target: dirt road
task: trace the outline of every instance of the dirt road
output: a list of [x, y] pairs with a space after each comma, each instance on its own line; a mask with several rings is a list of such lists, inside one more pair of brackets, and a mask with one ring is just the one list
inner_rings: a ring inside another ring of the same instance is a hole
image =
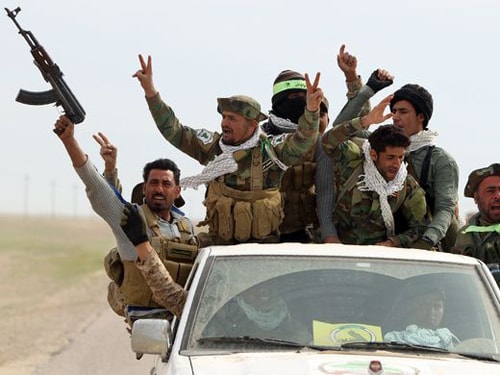
[[[85, 303], [79, 306], [56, 309], [48, 308], [40, 310], [52, 314], [58, 310], [58, 316], [41, 317], [39, 311], [35, 320], [46, 323], [40, 326], [26, 321], [22, 341], [18, 334], [11, 343], [9, 351], [16, 347], [16, 353], [12, 355], [13, 361], [8, 361], [0, 366], [0, 373], [4, 375], [60, 375], [64, 374], [91, 375], [119, 374], [124, 375], [148, 374], [154, 362], [154, 356], [146, 355], [140, 360], [135, 360], [135, 355], [130, 348], [130, 339], [126, 329], [126, 325], [121, 318], [114, 314], [108, 306], [105, 295], [107, 280], [103, 272], [99, 272], [94, 277], [63, 293], [53, 296], [52, 302], [66, 300], [66, 294], [83, 296]], [[4, 332], [2, 340], [12, 338], [16, 330], [13, 326], [10, 331]]]
[[61, 374], [122, 374], [148, 374], [154, 360], [152, 356], [145, 356], [138, 362], [130, 348], [130, 340], [122, 318], [114, 314], [108, 306], [106, 298], [108, 279], [102, 266], [102, 259], [108, 249], [114, 245], [114, 240], [107, 225], [100, 219], [44, 218], [0, 215], [0, 334], [0, 375]]
[[148, 374], [154, 363], [154, 358], [150, 355], [143, 356], [140, 360], [135, 359], [135, 354], [131, 352], [129, 335], [125, 330], [125, 325], [111, 310], [106, 308], [77, 336], [65, 347], [58, 353], [51, 357], [48, 363], [38, 366], [34, 372], [35, 375], [71, 374], [105, 375], [112, 374], [129, 375]]

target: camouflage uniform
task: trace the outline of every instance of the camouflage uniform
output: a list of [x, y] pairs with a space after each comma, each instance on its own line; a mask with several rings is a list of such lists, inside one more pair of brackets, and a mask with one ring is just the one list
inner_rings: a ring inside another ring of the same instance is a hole
[[[480, 259], [487, 264], [490, 263], [500, 263], [500, 222], [494, 223], [488, 222], [479, 212], [471, 217], [463, 228], [460, 229], [453, 251], [459, 253]], [[474, 198], [478, 187], [482, 180], [488, 176], [500, 176], [500, 163], [495, 163], [487, 167], [478, 169], [470, 173], [464, 192], [465, 197]]]
[[[112, 187], [88, 159], [84, 165], [75, 169], [81, 179], [85, 185], [88, 198], [95, 212], [107, 222], [111, 229], [115, 238], [117, 246], [113, 259], [107, 257], [106, 260], [114, 263], [106, 265], [115, 272], [111, 275], [117, 285], [110, 285], [108, 291], [108, 299], [113, 310], [120, 315], [124, 315], [123, 308], [127, 305], [139, 305], [149, 307], [158, 307], [156, 303], [148, 297], [150, 292], [144, 280], [137, 277], [137, 273], [132, 265], [138, 257], [135, 247], [129, 240], [120, 225], [124, 206], [123, 200], [116, 188]], [[160, 242], [168, 246], [169, 239], [180, 241], [179, 246], [186, 245], [195, 247], [196, 239], [191, 221], [178, 209], [171, 210], [172, 222], [168, 223], [158, 219], [157, 228], [148, 228], [148, 235], [153, 243]], [[140, 292], [133, 295], [123, 294], [121, 290], [130, 290], [131, 287]], [[136, 297], [140, 293], [140, 300], [148, 299], [146, 303], [138, 303]], [[146, 208], [141, 206], [139, 210], [143, 216]], [[119, 184], [118, 178], [114, 178], [114, 182]], [[105, 177], [113, 179], [111, 175]], [[149, 219], [150, 225], [154, 224]], [[163, 249], [162, 254], [166, 254]]]
[[[316, 231], [321, 230], [331, 222], [330, 216], [333, 209], [333, 199], [334, 195], [331, 189], [331, 182], [332, 174], [318, 166], [319, 160], [323, 162], [322, 166], [327, 170], [332, 169], [330, 159], [323, 154], [320, 136], [317, 141], [310, 150], [301, 160], [290, 167], [283, 176], [280, 190], [283, 196], [284, 208], [284, 219], [280, 226], [281, 240], [302, 238], [301, 242], [308, 242], [307, 232], [312, 229], [312, 237], [316, 237]], [[297, 129], [297, 125], [287, 120], [270, 116], [269, 120], [261, 126], [269, 134], [293, 133]], [[345, 106], [333, 124], [344, 119], [350, 119], [359, 115], [361, 108], [364, 115], [371, 109], [367, 98], [361, 104], [361, 100], [357, 101], [355, 105]], [[325, 176], [326, 186], [327, 194], [322, 195], [320, 205], [316, 204], [318, 190], [315, 185], [315, 181], [318, 176], [318, 168], [320, 168], [320, 177]], [[351, 99], [358, 93], [362, 85], [360, 77], [355, 82], [346, 82], [348, 90], [346, 98]], [[328, 113], [328, 106], [325, 102], [324, 107]], [[331, 227], [335, 230], [332, 223]]]
[[454, 250], [455, 253], [459, 253], [479, 259], [486, 263], [500, 263], [500, 223], [491, 225], [491, 224], [482, 220], [480, 213], [477, 213], [470, 218], [465, 226], [461, 228], [458, 234]]
[[[333, 236], [337, 237], [338, 233], [333, 222], [333, 212], [335, 204], [336, 193], [335, 188], [334, 165], [333, 160], [326, 155], [321, 144], [321, 136], [318, 140], [319, 143], [316, 148], [316, 154], [317, 168], [315, 178], [316, 186], [317, 212], [319, 224], [320, 237], [321, 243], [328, 237]], [[347, 86], [348, 90], [347, 95], [348, 101], [341, 111], [332, 123], [332, 127], [359, 116], [360, 117], [367, 114], [371, 109], [369, 100], [375, 93], [371, 88], [366, 85], [362, 86], [362, 82], [360, 78], [353, 82], [347, 82]], [[362, 130], [356, 135], [361, 138], [367, 138], [370, 133], [366, 130]]]
[[[333, 215], [334, 223], [337, 229], [339, 238], [342, 243], [353, 244], [374, 244], [387, 240], [386, 227], [381, 212], [378, 194], [372, 191], [360, 191], [354, 182], [350, 187], [349, 181], [353, 172], [357, 176], [363, 173], [362, 165], [364, 160], [364, 154], [360, 147], [350, 139], [356, 135], [361, 130], [360, 119], [357, 118], [339, 125], [325, 133], [322, 144], [326, 154], [333, 158], [338, 199]], [[425, 228], [426, 220], [426, 208], [424, 192], [409, 174], [406, 179], [404, 188], [399, 192], [399, 197], [389, 196], [388, 201], [394, 216], [396, 227], [396, 236], [389, 238], [395, 245], [401, 247], [409, 247], [420, 238]], [[347, 190], [343, 194], [341, 190], [345, 184]]]
[[[222, 184], [222, 189], [232, 189], [238, 192], [270, 192], [279, 188], [285, 170], [276, 163], [277, 159], [287, 166], [294, 164], [311, 148], [318, 133], [319, 121], [319, 111], [314, 113], [306, 111], [300, 119], [297, 130], [294, 134], [282, 135], [273, 137], [262, 134], [260, 140], [260, 146], [248, 149], [240, 149], [233, 154], [239, 168], [233, 173], [228, 173], [216, 180]], [[166, 140], [183, 152], [205, 165], [223, 152], [218, 144], [222, 134], [204, 129], [197, 130], [182, 125], [175, 115], [172, 109], [158, 95], [147, 99], [149, 108], [159, 130]], [[230, 238], [222, 238], [213, 223], [208, 216], [205, 224], [209, 224], [209, 231], [210, 241], [220, 244], [227, 244], [243, 242], [229, 235]], [[253, 176], [252, 171], [252, 165], [256, 162], [261, 163], [262, 167], [261, 176]], [[210, 182], [207, 191], [208, 197], [216, 190]], [[261, 188], [256, 189], [254, 185], [256, 180], [260, 181]], [[260, 241], [252, 234], [248, 241]], [[207, 215], [209, 211], [206, 198], [204, 203], [207, 207]], [[280, 214], [282, 220], [283, 215], [282, 210]], [[235, 223], [225, 223], [230, 226]], [[204, 237], [199, 235], [202, 242]]]
[[173, 280], [170, 274], [167, 270], [156, 252], [151, 252], [144, 262], [139, 260], [135, 264], [140, 271], [153, 293], [154, 298], [157, 303], [163, 306], [173, 313], [175, 316], [180, 317], [186, 300], [187, 291]]

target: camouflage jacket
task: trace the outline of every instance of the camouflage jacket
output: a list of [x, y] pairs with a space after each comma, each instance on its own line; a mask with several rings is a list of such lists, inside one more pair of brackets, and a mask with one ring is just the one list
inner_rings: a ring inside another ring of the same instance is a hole
[[[339, 236], [334, 224], [332, 215], [336, 198], [333, 160], [326, 155], [321, 145], [321, 136], [316, 151], [316, 158], [317, 166], [315, 178], [316, 195], [317, 203], [317, 213], [319, 225], [321, 241], [330, 236]], [[362, 86], [362, 82], [360, 78], [356, 81], [347, 83], [348, 90], [347, 95], [348, 101], [332, 123], [332, 128], [348, 120], [365, 115], [371, 110], [371, 107], [369, 99], [374, 95], [374, 91], [366, 85]], [[369, 135], [369, 131], [363, 130], [357, 134], [358, 137], [365, 138]]]
[[460, 229], [455, 245], [454, 252], [473, 257], [481, 260], [485, 263], [500, 263], [500, 223], [492, 225], [482, 220], [480, 214], [478, 213], [469, 219], [466, 225]]
[[[202, 129], [198, 130], [182, 125], [175, 115], [174, 111], [165, 103], [164, 103], [159, 94], [147, 100], [149, 108], [159, 130], [165, 139], [178, 149], [205, 165], [222, 152], [219, 145], [220, 133]], [[283, 134], [278, 136], [261, 139], [261, 148], [264, 142], [269, 142], [272, 149], [279, 160], [287, 166], [293, 165], [312, 147], [317, 137], [319, 125], [319, 110], [313, 113], [306, 110], [304, 115], [300, 118], [297, 130], [294, 134]], [[245, 191], [250, 190], [251, 182], [252, 149], [238, 150], [235, 158], [238, 164], [238, 171], [224, 175], [224, 181], [226, 185], [234, 189]], [[262, 152], [263, 176], [263, 189], [279, 187], [284, 171], [275, 163], [267, 152]]]
[[180, 317], [186, 300], [187, 292], [186, 290], [174, 281], [156, 252], [151, 252], [145, 261], [136, 261], [136, 265], [153, 293], [154, 299], [157, 303], [173, 313], [175, 316]]
[[[363, 172], [360, 166], [364, 160], [363, 150], [354, 142], [350, 138], [354, 137], [361, 129], [359, 118], [345, 122], [325, 133], [322, 142], [325, 153], [333, 159], [335, 168], [335, 178], [338, 197], [333, 216], [341, 243], [356, 244], [374, 244], [387, 240], [386, 227], [381, 213], [379, 195], [372, 191], [360, 191], [355, 183], [350, 186], [346, 186], [345, 193], [341, 193], [344, 186], [348, 182], [351, 175], [357, 171]], [[401, 198], [390, 196], [388, 200], [395, 219], [396, 229], [396, 235], [390, 238], [396, 246], [409, 247], [422, 236], [426, 223], [426, 205], [424, 192], [418, 185], [413, 177], [407, 176], [404, 188], [398, 193], [405, 195]]]
[[[324, 232], [324, 228], [329, 227], [328, 232], [335, 231], [331, 217], [334, 204], [334, 193], [330, 178], [333, 178], [333, 174], [329, 172], [331, 165], [330, 159], [324, 156], [321, 145], [321, 137], [318, 137], [318, 141], [302, 158], [286, 171], [282, 179], [281, 189], [284, 206], [284, 218], [280, 228], [282, 235], [306, 229], [311, 226]], [[374, 93], [368, 96], [358, 95], [363, 84], [359, 76], [354, 82], [346, 82], [348, 103], [342, 110], [335, 120], [333, 124], [356, 117], [361, 114], [366, 114], [370, 109], [369, 97]], [[269, 134], [294, 133], [298, 126], [287, 120], [271, 115], [266, 123], [262, 124], [262, 128]], [[316, 178], [320, 180], [320, 184], [325, 187], [320, 194], [315, 183]], [[357, 99], [351, 100], [357, 95]], [[316, 194], [320, 195], [318, 199]]]

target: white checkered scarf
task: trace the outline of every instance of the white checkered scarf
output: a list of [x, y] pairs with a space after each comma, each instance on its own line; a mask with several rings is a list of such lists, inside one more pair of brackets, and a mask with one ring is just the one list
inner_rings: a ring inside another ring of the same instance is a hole
[[199, 185], [207, 183], [222, 175], [234, 172], [239, 168], [235, 160], [234, 161], [233, 153], [240, 150], [253, 148], [259, 144], [259, 138], [262, 130], [258, 126], [252, 136], [245, 142], [237, 146], [227, 145], [222, 142], [222, 136], [219, 140], [219, 145], [222, 151], [218, 156], [207, 164], [200, 174], [181, 179], [180, 183], [181, 187], [197, 189]]
[[426, 146], [430, 146], [435, 145], [435, 140], [439, 134], [437, 132], [429, 130], [423, 130], [409, 137], [411, 142], [410, 145], [407, 149], [407, 153], [414, 151]]
[[363, 144], [362, 148], [365, 158], [363, 167], [364, 171], [364, 174], [360, 175], [360, 179], [357, 184], [359, 191], [375, 191], [379, 196], [382, 215], [385, 224], [388, 237], [394, 236], [395, 232], [394, 218], [387, 197], [403, 189], [407, 174], [406, 163], [402, 163], [396, 176], [393, 180], [389, 181], [385, 180], [376, 167], [370, 155], [371, 146], [367, 140]]

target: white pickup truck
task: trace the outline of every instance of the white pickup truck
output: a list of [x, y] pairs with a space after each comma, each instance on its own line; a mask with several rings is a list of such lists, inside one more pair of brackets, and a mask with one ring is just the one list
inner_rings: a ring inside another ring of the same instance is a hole
[[449, 374], [500, 374], [500, 291], [487, 267], [482, 262], [469, 257], [422, 250], [388, 248], [376, 246], [354, 246], [334, 244], [245, 244], [201, 249], [187, 285], [188, 295], [182, 317], [173, 321], [147, 319], [135, 321], [131, 343], [133, 352], [158, 355], [152, 374], [225, 374]]

